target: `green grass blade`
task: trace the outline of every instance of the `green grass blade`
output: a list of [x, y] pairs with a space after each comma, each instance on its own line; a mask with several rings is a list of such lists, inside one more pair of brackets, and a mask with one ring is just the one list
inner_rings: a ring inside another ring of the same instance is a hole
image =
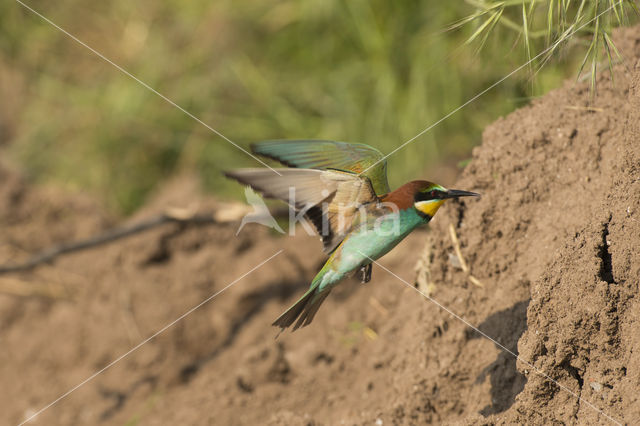
[[[529, 19], [527, 13], [526, 5], [523, 2], [522, 7], [522, 16], [523, 38], [525, 46], [525, 51], [528, 62], [531, 60], [531, 50], [529, 32]], [[529, 69], [531, 69], [531, 64], [529, 64]]]
[[494, 12], [490, 14], [490, 15], [476, 30], [465, 42], [467, 45], [473, 42], [477, 37], [481, 35], [486, 28], [494, 21], [499, 14], [501, 14], [501, 11], [497, 12]]
[[553, 13], [555, 0], [550, 0], [548, 5], [547, 14], [547, 28], [546, 45], [550, 45], [551, 41], [552, 31], [554, 24]]
[[606, 32], [604, 32], [603, 35], [603, 43], [607, 56], [609, 69], [610, 73], [610, 77], [613, 83], [615, 84], [614, 77], [613, 64], [613, 60], [608, 40], [608, 35], [607, 37]]

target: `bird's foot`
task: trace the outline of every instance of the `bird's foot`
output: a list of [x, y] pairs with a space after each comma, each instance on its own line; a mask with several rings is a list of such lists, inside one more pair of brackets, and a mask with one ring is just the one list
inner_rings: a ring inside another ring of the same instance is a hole
[[367, 283], [371, 280], [372, 270], [372, 264], [367, 264], [369, 265], [362, 266], [359, 271], [361, 283]]

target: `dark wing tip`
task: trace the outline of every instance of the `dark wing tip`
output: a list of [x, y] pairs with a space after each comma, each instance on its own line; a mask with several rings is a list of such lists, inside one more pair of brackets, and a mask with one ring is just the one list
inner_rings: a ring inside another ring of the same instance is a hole
[[243, 177], [242, 173], [236, 170], [231, 170], [227, 171], [223, 171], [222, 174], [227, 178], [235, 180], [243, 184], [248, 185], [249, 185], [248, 181]]
[[257, 150], [258, 144], [260, 143], [256, 143], [254, 142], [249, 144], [250, 151], [255, 154], [260, 154]]

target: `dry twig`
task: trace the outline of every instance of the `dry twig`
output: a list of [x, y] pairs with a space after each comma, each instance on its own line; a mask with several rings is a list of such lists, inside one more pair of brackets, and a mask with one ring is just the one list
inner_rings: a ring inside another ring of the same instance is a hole
[[459, 240], [453, 224], [450, 224], [449, 227], [450, 234], [456, 255], [459, 261], [461, 269], [465, 272], [469, 281], [474, 285], [481, 288], [484, 288], [484, 284], [470, 273], [470, 270], [462, 254]]
[[[82, 240], [58, 245], [52, 247], [34, 255], [22, 263], [0, 265], [0, 274], [27, 271], [32, 269], [39, 265], [52, 262], [59, 256], [76, 252], [106, 244], [124, 238], [170, 223], [185, 225], [200, 224], [217, 224], [231, 222], [239, 220], [247, 213], [246, 209], [235, 208], [232, 214], [225, 214], [220, 210], [209, 213], [198, 214], [181, 210], [171, 210], [159, 215], [131, 225], [108, 230], [99, 235]], [[274, 216], [280, 216], [284, 213], [280, 210], [274, 212]]]

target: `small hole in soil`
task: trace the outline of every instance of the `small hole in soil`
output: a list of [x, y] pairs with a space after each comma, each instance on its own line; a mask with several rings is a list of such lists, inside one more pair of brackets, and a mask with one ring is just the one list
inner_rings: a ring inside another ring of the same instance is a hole
[[567, 362], [566, 362], [561, 365], [573, 378], [577, 380], [580, 388], [582, 388], [584, 384], [584, 381], [582, 377], [579, 373], [576, 367], [575, 367], [571, 365]]
[[608, 283], [615, 283], [613, 275], [612, 266], [612, 258], [609, 249], [608, 234], [609, 236], [608, 222], [603, 226], [602, 235], [602, 242], [599, 248], [599, 256], [601, 259], [601, 264], [599, 273], [600, 279]]

